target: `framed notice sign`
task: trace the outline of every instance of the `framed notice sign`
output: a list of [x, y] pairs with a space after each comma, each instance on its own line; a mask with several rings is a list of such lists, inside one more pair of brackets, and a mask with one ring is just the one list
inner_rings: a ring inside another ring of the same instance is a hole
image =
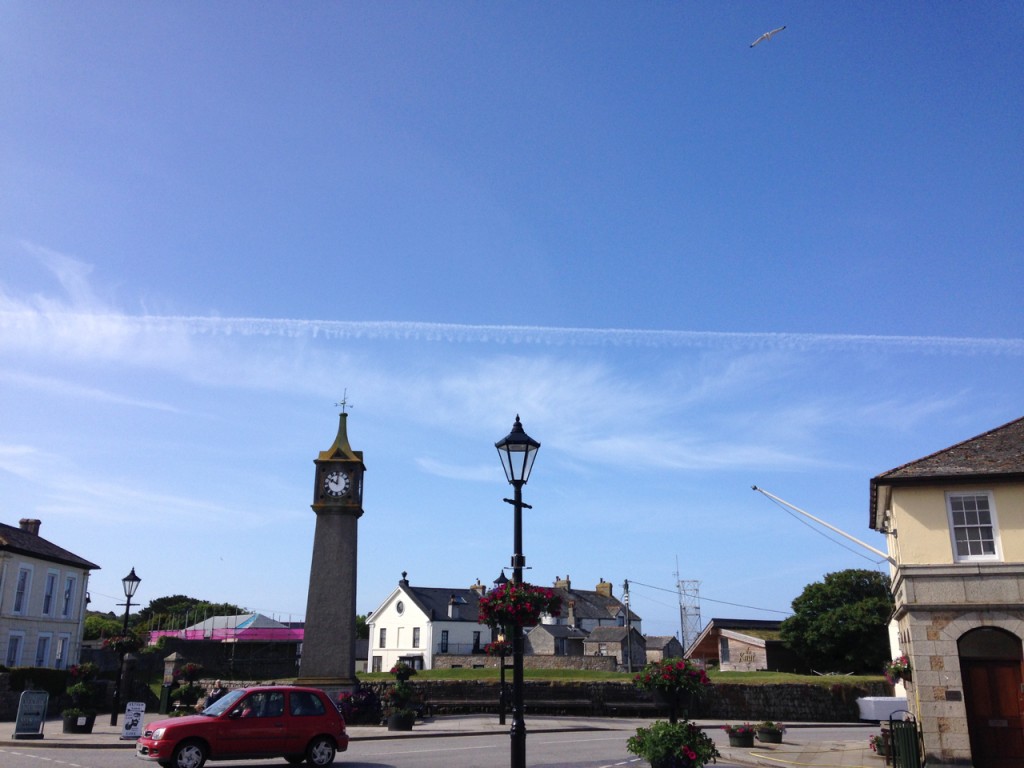
[[123, 728], [120, 738], [123, 740], [134, 740], [141, 737], [143, 729], [143, 720], [145, 713], [145, 702], [127, 702], [126, 707]]
[[49, 695], [46, 691], [34, 690], [25, 690], [20, 697], [13, 739], [42, 739]]

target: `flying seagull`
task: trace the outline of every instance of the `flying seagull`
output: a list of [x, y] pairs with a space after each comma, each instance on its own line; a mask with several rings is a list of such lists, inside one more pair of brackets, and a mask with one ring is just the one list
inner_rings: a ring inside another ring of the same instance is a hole
[[786, 28], [785, 25], [778, 28], [772, 30], [763, 34], [750, 44], [751, 49], [762, 41], [771, 40], [774, 35], [780, 32]]

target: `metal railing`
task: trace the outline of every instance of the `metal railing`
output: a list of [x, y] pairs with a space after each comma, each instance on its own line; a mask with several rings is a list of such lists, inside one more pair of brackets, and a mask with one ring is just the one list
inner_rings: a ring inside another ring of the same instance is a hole
[[435, 649], [435, 654], [470, 655], [484, 653], [483, 646], [479, 644], [467, 643], [449, 643], [446, 644], [442, 643], [438, 643]]

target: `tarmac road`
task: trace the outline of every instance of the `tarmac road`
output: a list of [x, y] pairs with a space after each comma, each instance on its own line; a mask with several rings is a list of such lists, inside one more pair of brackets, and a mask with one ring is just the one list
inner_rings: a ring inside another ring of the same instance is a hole
[[[464, 716], [440, 716], [418, 721], [412, 732], [391, 732], [381, 727], [353, 726], [348, 729], [352, 740], [348, 752], [339, 754], [338, 765], [400, 765], [404, 768], [507, 766], [508, 725], [500, 725], [496, 716]], [[722, 755], [717, 764], [720, 768], [731, 766], [768, 766], [778, 768], [885, 768], [885, 761], [869, 750], [868, 736], [879, 731], [877, 724], [853, 723], [848, 724], [790, 723], [782, 744], [758, 744], [752, 749], [731, 748], [719, 721], [696, 721], [714, 740]], [[639, 766], [646, 765], [624, 751], [625, 740], [639, 727], [650, 724], [650, 719], [539, 717], [527, 718], [527, 763], [531, 765], [594, 767], [606, 765]], [[14, 723], [0, 724], [0, 765], [11, 768], [50, 766], [81, 766], [85, 768], [115, 768], [120, 765], [144, 765], [134, 755], [134, 740], [120, 740], [121, 728], [110, 726], [103, 716], [91, 734], [63, 734], [60, 719], [46, 722], [41, 740], [10, 739]], [[269, 761], [236, 761], [208, 764], [225, 768], [285, 764], [280, 759]]]

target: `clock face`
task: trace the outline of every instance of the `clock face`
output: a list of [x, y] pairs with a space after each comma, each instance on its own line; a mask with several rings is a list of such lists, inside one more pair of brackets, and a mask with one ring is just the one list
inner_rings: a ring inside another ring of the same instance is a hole
[[323, 485], [325, 494], [331, 497], [339, 497], [343, 496], [348, 492], [350, 484], [350, 478], [348, 474], [337, 470], [333, 470], [324, 477]]

